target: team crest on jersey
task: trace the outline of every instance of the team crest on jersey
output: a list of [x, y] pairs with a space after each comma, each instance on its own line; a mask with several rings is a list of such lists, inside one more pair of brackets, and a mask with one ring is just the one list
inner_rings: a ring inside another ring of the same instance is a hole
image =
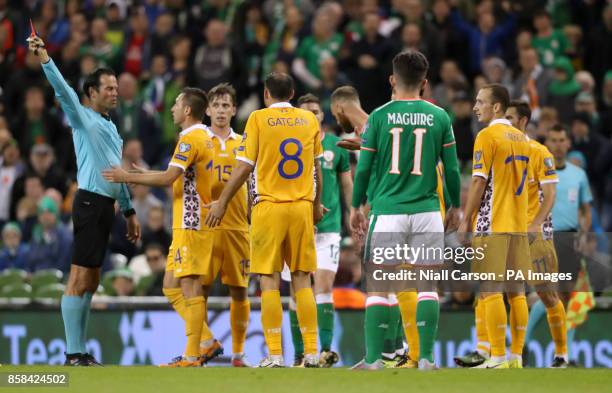
[[327, 150], [323, 152], [323, 168], [330, 169], [334, 168], [333, 167], [333, 161], [335, 156], [334, 152], [330, 150]]
[[181, 153], [185, 153], [191, 150], [191, 145], [186, 143], [180, 143], [179, 146], [179, 152]]
[[552, 169], [554, 165], [553, 164], [553, 159], [549, 157], [548, 157], [544, 159], [544, 164], [546, 167], [547, 168]]
[[476, 161], [477, 162], [481, 160], [482, 156], [482, 152], [481, 150], [474, 152], [474, 161]]
[[212, 141], [207, 141], [206, 143], [206, 147], [209, 149], [213, 149], [214, 147], [214, 145]]

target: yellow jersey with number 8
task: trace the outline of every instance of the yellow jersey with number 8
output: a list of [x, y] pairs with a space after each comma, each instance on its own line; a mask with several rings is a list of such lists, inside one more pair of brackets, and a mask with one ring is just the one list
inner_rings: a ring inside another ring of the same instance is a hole
[[314, 160], [322, 156], [322, 148], [320, 138], [320, 127], [315, 115], [308, 111], [293, 107], [288, 103], [276, 103], [267, 108], [255, 111], [250, 116], [245, 127], [242, 143], [238, 150], [237, 159], [248, 163], [254, 166], [253, 179], [253, 204], [263, 201], [280, 202], [290, 202], [302, 200], [314, 201]]

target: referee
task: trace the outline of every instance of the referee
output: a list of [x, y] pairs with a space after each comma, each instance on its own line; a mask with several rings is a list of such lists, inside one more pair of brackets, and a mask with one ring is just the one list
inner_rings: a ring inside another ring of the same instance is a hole
[[86, 349], [86, 333], [92, 297], [98, 287], [100, 279], [100, 269], [104, 258], [115, 213], [114, 206], [116, 199], [127, 221], [127, 238], [134, 243], [140, 236], [140, 227], [131, 203], [129, 191], [125, 184], [111, 184], [101, 176], [102, 169], [120, 165], [123, 142], [109, 116], [109, 111], [117, 106], [118, 85], [115, 74], [110, 68], [100, 68], [87, 77], [82, 88], [90, 102], [89, 106], [81, 105], [78, 95], [67, 83], [45, 49], [43, 41], [38, 37], [30, 37], [28, 41], [30, 50], [39, 58], [44, 72], [71, 126], [77, 161], [77, 180], [79, 188], [73, 203], [72, 215], [74, 231], [73, 256], [69, 279], [60, 305], [66, 334], [66, 366], [102, 366]]

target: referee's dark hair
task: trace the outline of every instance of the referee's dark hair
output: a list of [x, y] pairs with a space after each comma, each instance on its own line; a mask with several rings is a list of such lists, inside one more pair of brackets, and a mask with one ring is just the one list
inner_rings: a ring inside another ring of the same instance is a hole
[[181, 94], [183, 94], [183, 101], [185, 105], [191, 108], [191, 114], [192, 118], [199, 120], [203, 120], [208, 104], [208, 100], [207, 95], [205, 91], [201, 89], [192, 87], [186, 87], [182, 89]]
[[293, 97], [294, 91], [294, 83], [293, 78], [289, 75], [284, 73], [278, 72], [271, 72], [265, 79], [264, 84], [265, 88], [269, 93], [271, 97], [277, 100], [288, 101]]
[[527, 122], [528, 124], [531, 119], [531, 114], [532, 114], [531, 110], [529, 106], [525, 101], [517, 100], [513, 100], [509, 102], [508, 108], [515, 108], [516, 111], [520, 119], [521, 118], [527, 118]]
[[559, 123], [555, 123], [550, 129], [549, 132], [560, 132], [564, 133], [566, 138], [570, 139], [569, 133], [566, 127], [563, 125]]
[[297, 106], [299, 107], [304, 104], [311, 103], [317, 104], [321, 107], [321, 103], [319, 98], [313, 94], [312, 93], [308, 93], [298, 98], [297, 102]]
[[483, 86], [481, 90], [488, 89], [491, 93], [491, 103], [493, 104], [500, 103], [500, 112], [505, 112], [510, 104], [510, 98], [509, 93], [507, 88], [500, 84], [494, 83]]
[[393, 62], [393, 74], [400, 80], [396, 81], [407, 88], [416, 88], [426, 77], [429, 67], [428, 59], [421, 52], [413, 50], [407, 50], [401, 52], [394, 57]]
[[84, 82], [83, 87], [84, 94], [89, 98], [91, 98], [90, 93], [90, 89], [93, 88], [98, 92], [100, 85], [100, 79], [102, 75], [116, 76], [116, 74], [111, 68], [102, 67], [97, 69], [92, 73], [87, 76]]

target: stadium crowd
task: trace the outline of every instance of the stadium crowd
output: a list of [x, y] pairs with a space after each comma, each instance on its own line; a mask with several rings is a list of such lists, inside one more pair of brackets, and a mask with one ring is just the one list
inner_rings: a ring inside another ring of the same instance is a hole
[[[119, 105], [112, 117], [124, 142], [123, 167], [166, 168], [178, 134], [170, 110], [182, 86], [195, 86], [208, 90], [220, 82], [229, 82], [237, 89], [239, 106], [234, 128], [239, 134], [250, 112], [263, 106], [261, 95], [263, 77], [274, 70], [292, 73], [298, 83], [298, 96], [309, 91], [320, 97], [325, 113], [325, 127], [338, 134], [351, 130], [341, 130], [330, 113], [330, 93], [345, 83], [357, 87], [364, 110], [368, 112], [390, 100], [391, 93], [388, 81], [393, 55], [404, 49], [417, 49], [426, 55], [431, 65], [424, 97], [451, 113], [462, 171], [469, 173], [475, 135], [481, 129], [472, 112], [474, 92], [487, 83], [501, 83], [509, 88], [513, 98], [526, 100], [534, 113], [528, 134], [542, 142], [551, 127], [559, 122], [568, 130], [573, 142], [569, 159], [586, 170], [594, 198], [592, 217], [594, 229], [612, 232], [612, 2], [601, 0], [519, 0], [515, 1], [427, 0], [354, 0], [332, 1], [302, 0], [64, 0], [18, 1], [0, 0], [0, 225], [2, 229], [0, 269], [19, 268], [31, 272], [52, 268], [67, 273], [70, 267], [72, 235], [69, 216], [76, 188], [76, 165], [70, 130], [36, 57], [26, 49], [30, 17], [62, 73], [78, 91], [87, 75], [99, 66], [110, 66], [118, 75]], [[171, 240], [171, 208], [169, 190], [131, 185], [134, 207], [143, 226], [143, 238], [136, 246], [127, 241], [123, 216], [117, 213], [105, 270], [113, 272], [107, 278], [114, 294], [160, 294], [166, 253]], [[344, 240], [337, 283], [348, 287], [359, 280], [359, 256], [349, 237]]]

